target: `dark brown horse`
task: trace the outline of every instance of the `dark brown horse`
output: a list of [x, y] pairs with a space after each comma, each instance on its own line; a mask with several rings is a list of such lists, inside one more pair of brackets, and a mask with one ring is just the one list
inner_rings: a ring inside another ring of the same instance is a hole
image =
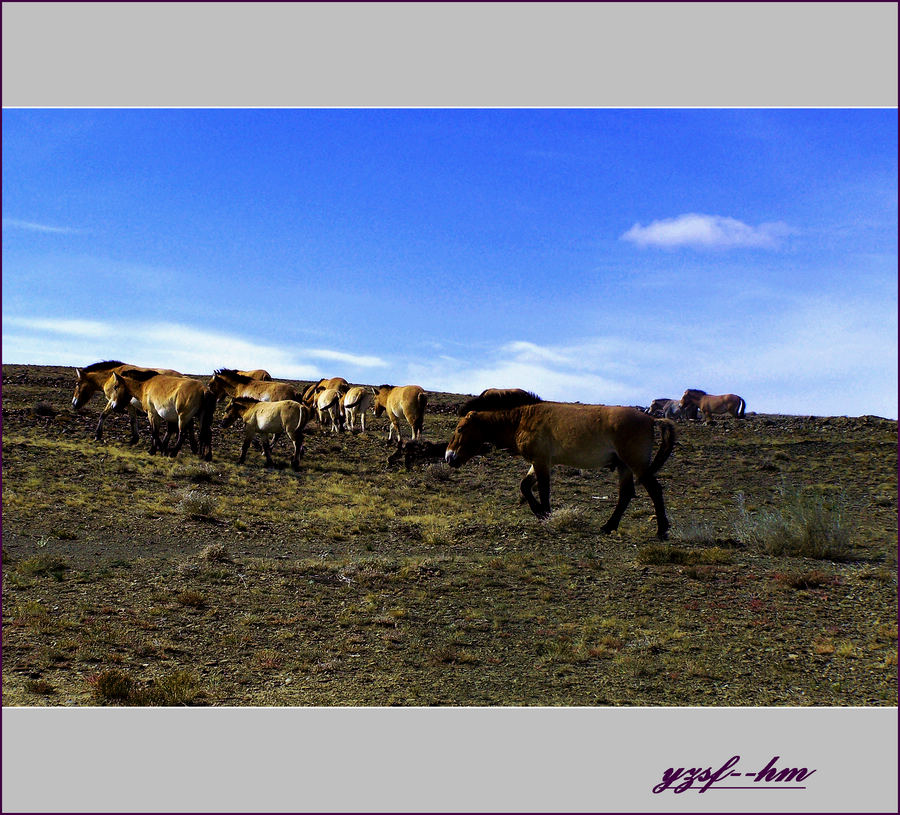
[[[445, 459], [450, 466], [459, 467], [479, 451], [486, 442], [521, 456], [532, 464], [520, 486], [522, 495], [536, 517], [545, 518], [550, 515], [550, 471], [553, 465], [559, 464], [588, 469], [607, 468], [617, 470], [619, 481], [618, 502], [611, 516], [601, 529], [606, 533], [616, 530], [629, 503], [635, 494], [635, 479], [647, 489], [655, 508], [659, 539], [666, 540], [669, 526], [661, 487], [654, 475], [670, 455], [675, 443], [675, 424], [669, 420], [654, 418], [636, 408], [549, 402], [544, 402], [532, 394], [529, 401], [520, 393], [514, 393], [506, 399], [514, 406], [504, 409], [502, 397], [493, 398], [491, 409], [470, 412], [460, 419], [447, 448]], [[661, 444], [654, 457], [654, 427], [660, 428]], [[539, 500], [534, 497], [533, 488], [537, 483]]]
[[700, 389], [687, 389], [682, 396], [681, 403], [682, 408], [690, 408], [699, 409], [707, 421], [715, 414], [729, 414], [736, 418], [745, 418], [745, 401], [739, 396], [734, 394], [710, 395]]
[[461, 417], [474, 410], [487, 410], [494, 409], [495, 404], [505, 409], [522, 404], [527, 404], [540, 399], [534, 394], [519, 388], [509, 389], [487, 388], [477, 396], [463, 403], [457, 410], [457, 415]]

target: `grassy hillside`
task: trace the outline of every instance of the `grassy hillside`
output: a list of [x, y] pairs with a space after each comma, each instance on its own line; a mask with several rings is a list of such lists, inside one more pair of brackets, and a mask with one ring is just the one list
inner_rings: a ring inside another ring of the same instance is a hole
[[[668, 544], [656, 542], [652, 505], [641, 488], [614, 536], [598, 532], [616, 502], [614, 475], [556, 467], [552, 483], [553, 517], [541, 523], [518, 501], [518, 483], [528, 465], [501, 452], [478, 458], [456, 472], [441, 464], [388, 470], [387, 420], [367, 417], [368, 434], [333, 436], [310, 422], [301, 470], [293, 473], [285, 441], [274, 448], [278, 469], [268, 470], [256, 451], [239, 467], [240, 429], [223, 429], [218, 408], [211, 464], [202, 464], [186, 446], [175, 460], [147, 455], [148, 442], [131, 448], [126, 417], [111, 417], [103, 444], [91, 438], [102, 404], [99, 395], [78, 415], [71, 411], [73, 368], [3, 366], [3, 705], [179, 704], [212, 705], [890, 705], [897, 703], [897, 422], [875, 418], [750, 416], [681, 426], [675, 452], [659, 473], [673, 526]], [[461, 396], [432, 393], [424, 437], [448, 440]]]

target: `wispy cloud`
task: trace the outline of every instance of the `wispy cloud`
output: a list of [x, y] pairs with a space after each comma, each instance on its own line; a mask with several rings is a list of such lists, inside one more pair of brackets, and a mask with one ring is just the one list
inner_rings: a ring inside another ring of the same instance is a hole
[[55, 226], [17, 219], [9, 218], [2, 218], [2, 225], [4, 229], [13, 229], [50, 234], [80, 234], [85, 231], [77, 228]]
[[642, 247], [651, 246], [666, 248], [688, 247], [710, 249], [753, 248], [775, 249], [779, 247], [784, 239], [796, 231], [783, 222], [764, 223], [757, 226], [752, 226], [730, 217], [689, 213], [673, 218], [653, 221], [647, 227], [637, 223], [621, 236], [622, 240], [628, 241]]
[[302, 352], [307, 356], [315, 358], [346, 363], [365, 368], [380, 367], [385, 367], [388, 363], [379, 357], [373, 356], [359, 355], [338, 351], [323, 349], [307, 349]]
[[334, 372], [321, 369], [316, 360], [337, 362], [346, 367], [348, 378], [363, 376], [368, 369], [385, 367], [388, 363], [378, 357], [329, 349], [285, 348], [236, 335], [172, 323], [141, 323], [125, 324], [80, 320], [24, 317], [5, 317], [3, 321], [3, 361], [13, 363], [80, 365], [102, 359], [119, 358], [135, 364], [173, 368], [188, 373], [209, 372], [219, 367], [250, 368], [265, 368], [278, 378], [293, 379], [316, 379]]

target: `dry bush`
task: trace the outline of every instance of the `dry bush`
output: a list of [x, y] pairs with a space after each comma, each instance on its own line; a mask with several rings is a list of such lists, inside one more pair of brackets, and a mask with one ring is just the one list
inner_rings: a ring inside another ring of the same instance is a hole
[[793, 556], [832, 560], [851, 560], [853, 527], [848, 517], [850, 508], [841, 494], [833, 495], [821, 489], [800, 489], [784, 483], [779, 489], [779, 504], [773, 509], [747, 510], [742, 492], [737, 494], [738, 516], [734, 523], [735, 533], [742, 543], [755, 546], [774, 556]]

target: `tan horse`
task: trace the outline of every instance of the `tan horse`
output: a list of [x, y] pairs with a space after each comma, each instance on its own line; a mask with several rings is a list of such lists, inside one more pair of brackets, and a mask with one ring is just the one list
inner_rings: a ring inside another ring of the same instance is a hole
[[215, 396], [197, 380], [187, 377], [163, 375], [154, 372], [144, 373], [135, 372], [124, 376], [117, 373], [108, 381], [104, 391], [114, 410], [121, 412], [126, 409], [131, 399], [137, 399], [148, 416], [153, 441], [149, 452], [167, 452], [166, 445], [159, 440], [159, 428], [164, 423], [177, 423], [178, 435], [171, 456], [176, 456], [184, 440], [186, 430], [194, 418], [198, 416], [200, 423], [198, 456], [207, 461], [212, 460], [212, 420], [216, 402]]
[[263, 435], [262, 447], [266, 460], [266, 466], [274, 466], [268, 436], [286, 433], [293, 445], [293, 455], [290, 463], [294, 470], [299, 470], [299, 459], [303, 451], [303, 430], [309, 418], [309, 409], [301, 403], [291, 400], [264, 402], [244, 397], [236, 397], [228, 403], [223, 421], [223, 427], [229, 427], [239, 418], [244, 422], [244, 438], [238, 463], [243, 465], [249, 445], [257, 434]]
[[365, 432], [365, 419], [366, 411], [372, 406], [374, 399], [374, 395], [371, 389], [361, 386], [356, 386], [349, 389], [343, 396], [341, 400], [341, 405], [349, 426], [349, 430], [353, 432], [354, 425], [357, 414], [360, 419], [361, 432]]
[[290, 385], [286, 383], [254, 379], [232, 369], [220, 369], [215, 371], [207, 386], [220, 401], [227, 395], [233, 397], [248, 397], [263, 401], [298, 400], [296, 390]]
[[[520, 485], [521, 494], [537, 518], [547, 518], [550, 513], [550, 473], [552, 466], [558, 464], [587, 469], [613, 468], [618, 472], [619, 492], [616, 507], [602, 529], [606, 534], [616, 530], [629, 503], [635, 494], [635, 479], [647, 489], [655, 508], [659, 538], [665, 540], [668, 535], [669, 522], [666, 515], [662, 491], [655, 474], [670, 455], [675, 443], [675, 424], [669, 420], [655, 418], [635, 408], [625, 407], [544, 402], [535, 397], [531, 403], [523, 403], [521, 394], [508, 400], [513, 406], [507, 409], [499, 408], [496, 401], [492, 410], [470, 412], [460, 419], [447, 448], [445, 459], [450, 466], [459, 467], [489, 443], [523, 457], [532, 464]], [[661, 444], [654, 458], [654, 427], [661, 428]], [[537, 483], [539, 500], [534, 497], [533, 488]]]
[[301, 400], [311, 408], [315, 408], [318, 395], [325, 390], [332, 389], [338, 389], [343, 395], [350, 387], [348, 381], [341, 377], [334, 377], [329, 379], [321, 379], [307, 387], [302, 396]]
[[324, 428], [326, 415], [330, 420], [332, 432], [343, 432], [344, 418], [341, 408], [341, 392], [335, 388], [330, 388], [322, 391], [316, 396], [316, 406], [319, 424]]
[[254, 380], [267, 381], [272, 381], [272, 377], [269, 372], [263, 369], [248, 370], [250, 371], [238, 370], [235, 372]]
[[[180, 376], [179, 372], [168, 369], [150, 369], [123, 363], [117, 360], [94, 363], [84, 368], [75, 368], [76, 384], [72, 402], [73, 409], [78, 410], [88, 402], [95, 392], [103, 391], [108, 380], [116, 373], [121, 374], [130, 371], [146, 372], [153, 370], [162, 374]], [[135, 399], [128, 408], [131, 424], [131, 437], [129, 443], [134, 444], [139, 441], [137, 426], [137, 409], [141, 406]], [[100, 415], [94, 438], [101, 442], [104, 421], [113, 409], [108, 401]]]
[[729, 414], [736, 418], [745, 418], [745, 401], [739, 396], [734, 394], [710, 395], [700, 389], [687, 389], [682, 396], [681, 403], [682, 408], [690, 408], [699, 409], [707, 421], [715, 414]]
[[418, 441], [421, 437], [428, 398], [424, 390], [419, 385], [412, 385], [393, 387], [389, 385], [382, 385], [375, 394], [374, 403], [374, 416], [379, 417], [386, 412], [390, 421], [388, 440], [390, 441], [395, 431], [399, 442], [401, 438], [399, 420], [402, 415], [410, 425], [413, 439]]

